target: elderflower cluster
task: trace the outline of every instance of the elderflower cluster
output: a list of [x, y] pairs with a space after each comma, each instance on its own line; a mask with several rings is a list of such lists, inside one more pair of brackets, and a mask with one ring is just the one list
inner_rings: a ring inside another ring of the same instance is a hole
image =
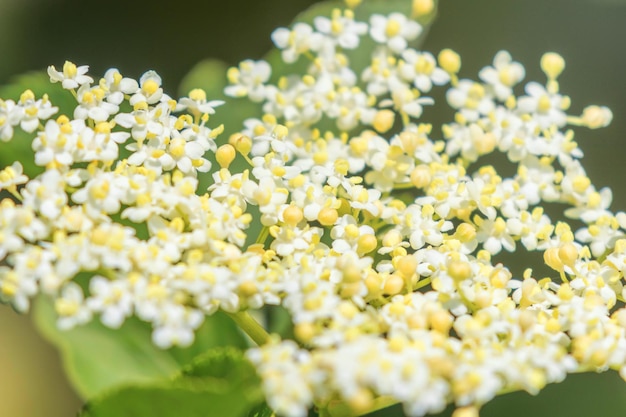
[[[214, 113], [233, 111], [197, 89], [176, 101], [162, 90], [160, 77], [151, 70], [136, 81], [111, 68], [96, 83], [85, 67], [66, 62], [61, 72], [50, 66], [50, 80], [73, 92], [77, 103], [72, 115], [59, 115], [48, 99], [26, 91], [18, 101], [0, 100], [0, 140], [11, 141], [15, 127], [33, 133], [34, 162], [46, 170], [29, 179], [18, 162], [0, 171], [0, 188], [12, 194], [0, 202], [0, 295], [23, 313], [40, 292], [53, 298], [60, 328], [69, 328], [98, 319], [107, 327], [118, 328], [132, 315], [152, 324], [154, 343], [163, 348], [189, 345], [205, 316], [221, 310], [232, 313], [279, 304], [291, 314], [295, 340], [278, 340], [247, 351], [262, 378], [268, 403], [280, 416], [305, 416], [310, 406], [328, 407], [339, 399], [357, 413], [367, 409], [379, 398], [393, 398], [413, 417], [440, 411], [451, 401], [460, 407], [479, 407], [501, 392], [520, 389], [533, 393], [575, 371], [616, 369], [626, 380], [626, 319], [624, 279], [626, 268], [626, 213], [611, 212], [611, 190], [596, 188], [585, 172], [571, 126], [604, 127], [612, 120], [609, 109], [591, 105], [579, 116], [567, 115], [571, 99], [561, 93], [557, 79], [566, 64], [558, 54], [547, 53], [540, 62], [548, 82], [523, 84], [525, 68], [502, 50], [475, 80], [458, 78], [462, 60], [450, 49], [435, 55], [410, 47], [424, 28], [403, 14], [377, 15], [359, 22], [350, 8], [274, 31], [272, 38], [285, 63], [308, 62], [306, 73], [285, 75], [274, 80], [268, 62], [247, 60], [229, 71], [226, 94], [260, 103], [264, 114], [235, 127], [241, 131], [220, 143], [223, 127], [212, 122]], [[540, 252], [553, 275], [536, 277], [530, 267], [519, 277], [494, 259], [501, 251]], [[446, 84], [448, 104], [456, 111], [452, 122], [435, 129], [422, 118], [424, 107], [434, 105], [430, 90]], [[476, 164], [477, 160], [499, 151], [515, 166], [515, 175], [503, 178], [493, 166]], [[376, 45], [366, 66], [358, 72], [350, 66], [350, 57], [366, 37]], [[551, 219], [541, 205], [547, 202], [568, 205], [563, 214], [576, 222]], [[211, 176], [209, 189], [198, 189], [198, 176]]]

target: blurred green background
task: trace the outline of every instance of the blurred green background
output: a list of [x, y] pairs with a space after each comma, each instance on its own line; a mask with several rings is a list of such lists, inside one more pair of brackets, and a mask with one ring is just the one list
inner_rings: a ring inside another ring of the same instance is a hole
[[[118, 67], [124, 75], [137, 77], [147, 69], [155, 69], [163, 76], [166, 91], [175, 94], [178, 83], [194, 64], [206, 57], [218, 57], [233, 65], [245, 58], [261, 58], [270, 47], [269, 35], [276, 26], [287, 25], [296, 14], [315, 1], [310, 0], [220, 1], [183, 0], [173, 1], [0, 0], [0, 84], [7, 84], [14, 76], [27, 71], [45, 69], [50, 63], [60, 67], [66, 59], [89, 65], [95, 77], [110, 67]], [[573, 104], [571, 113], [575, 114], [588, 104], [608, 105], [614, 112], [614, 121], [609, 128], [597, 131], [578, 130], [577, 140], [585, 153], [585, 166], [596, 187], [609, 186], [614, 192], [613, 210], [626, 209], [626, 192], [623, 188], [622, 162], [626, 156], [625, 84], [626, 52], [626, 0], [441, 0], [438, 20], [430, 32], [424, 48], [435, 53], [444, 48], [453, 48], [463, 56], [462, 77], [474, 77], [482, 66], [489, 64], [497, 50], [508, 49], [527, 69], [527, 79], [543, 81], [538, 62], [544, 51], [557, 51], [565, 57], [568, 66], [560, 80], [562, 91], [571, 96]], [[58, 356], [33, 330], [28, 317], [19, 316], [7, 307], [0, 307], [0, 415], [20, 417], [57, 417], [74, 416], [81, 402], [64, 379]], [[536, 398], [521, 394], [505, 396], [485, 408], [483, 416], [626, 416], [626, 387], [615, 374], [577, 376], [565, 384], [555, 386]]]

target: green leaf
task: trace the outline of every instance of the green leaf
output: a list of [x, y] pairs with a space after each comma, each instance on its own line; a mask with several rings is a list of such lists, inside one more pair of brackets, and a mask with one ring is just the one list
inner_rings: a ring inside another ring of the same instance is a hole
[[266, 403], [263, 403], [251, 410], [249, 414], [248, 413], [248, 417], [274, 417], [275, 415], [273, 411]]
[[198, 355], [217, 346], [247, 346], [244, 338], [230, 318], [220, 312], [208, 318], [196, 334], [196, 339], [193, 345], [187, 348], [160, 349], [151, 342], [151, 330], [150, 325], [135, 318], [128, 319], [120, 329], [110, 329], [104, 326], [96, 319], [89, 324], [66, 331], [58, 330], [56, 326], [56, 314], [52, 304], [48, 299], [41, 298], [36, 301], [34, 312], [34, 319], [38, 328], [45, 337], [60, 350], [66, 372], [77, 391], [84, 398], [92, 397], [121, 384], [146, 383], [169, 378]]
[[[10, 84], [0, 87], [0, 98], [5, 99], [19, 100], [21, 94], [28, 89], [32, 90], [36, 98], [41, 98], [44, 94], [48, 94], [49, 98], [53, 105], [59, 107], [59, 112], [54, 117], [63, 114], [72, 115], [73, 110], [76, 105], [76, 101], [69, 91], [65, 90], [58, 84], [52, 84], [49, 79], [48, 75], [44, 72], [31, 72], [15, 77]], [[30, 133], [24, 132], [16, 125], [14, 132], [14, 136], [10, 142], [6, 143], [0, 143], [0, 169], [11, 164], [15, 161], [20, 161], [24, 168], [24, 173], [31, 178], [43, 172], [43, 168], [35, 165], [34, 160], [34, 154], [31, 147], [32, 141], [36, 136], [36, 132]]]
[[89, 402], [81, 414], [80, 417], [169, 417], [173, 416], [190, 417], [243, 417], [262, 403], [263, 399], [259, 380], [252, 365], [245, 359], [242, 352], [233, 348], [216, 348], [197, 358], [177, 376], [170, 380], [148, 385], [125, 387], [106, 394]]

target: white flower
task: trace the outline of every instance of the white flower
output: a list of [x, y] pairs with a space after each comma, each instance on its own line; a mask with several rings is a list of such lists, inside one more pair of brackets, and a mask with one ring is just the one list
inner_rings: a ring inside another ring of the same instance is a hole
[[478, 227], [477, 236], [478, 241], [482, 243], [485, 250], [494, 255], [499, 253], [503, 248], [510, 252], [514, 251], [516, 247], [516, 244], [508, 229], [505, 220], [498, 216], [495, 220], [483, 219], [481, 217], [477, 223]]
[[520, 63], [512, 61], [511, 55], [506, 51], [499, 51], [494, 58], [492, 67], [485, 67], [479, 72], [479, 77], [493, 88], [496, 97], [501, 101], [506, 101], [512, 94], [512, 87], [521, 81], [525, 75], [524, 67]]
[[88, 72], [89, 67], [86, 65], [77, 67], [76, 65], [69, 61], [65, 61], [62, 72], [57, 71], [54, 66], [48, 66], [48, 74], [52, 83], [61, 82], [64, 89], [75, 89], [84, 84], [93, 83], [93, 79], [85, 74]]
[[199, 89], [194, 89], [189, 93], [189, 97], [184, 97], [179, 100], [176, 111], [181, 111], [186, 109], [190, 110], [194, 114], [215, 114], [215, 108], [225, 103], [221, 100], [215, 100], [207, 101], [205, 90]]
[[382, 15], [375, 14], [370, 17], [370, 35], [377, 43], [385, 44], [394, 52], [400, 54], [407, 46], [407, 42], [416, 39], [422, 31], [422, 27], [416, 22], [407, 18], [406, 16], [400, 13], [392, 13], [386, 17]]
[[71, 329], [77, 325], [83, 324], [91, 320], [92, 314], [85, 304], [83, 292], [81, 288], [75, 282], [70, 282], [64, 286], [61, 292], [61, 296], [55, 300], [55, 309], [59, 316], [57, 323], [58, 327], [63, 330]]
[[305, 23], [299, 22], [294, 25], [292, 30], [284, 28], [278, 28], [272, 33], [271, 37], [276, 47], [282, 50], [281, 57], [287, 63], [292, 63], [296, 61], [300, 55], [312, 51], [317, 51], [322, 44], [324, 38], [322, 34], [314, 32], [312, 27]]
[[360, 37], [367, 32], [367, 24], [362, 22], [355, 22], [353, 12], [349, 10], [344, 10], [343, 16], [340, 9], [334, 9], [332, 13], [331, 19], [319, 16], [314, 19], [315, 28], [321, 33], [325, 34], [335, 44], [344, 49], [354, 49], [359, 46]]
[[132, 95], [136, 93], [139, 88], [138, 82], [132, 78], [124, 77], [120, 73], [116, 68], [111, 68], [105, 72], [104, 76], [100, 81], [99, 86], [107, 92], [107, 101], [114, 104], [119, 105], [124, 99], [124, 94]]
[[367, 92], [372, 95], [379, 96], [389, 93], [390, 85], [401, 82], [398, 80], [399, 74], [396, 61], [387, 47], [378, 47], [372, 55], [371, 64], [362, 72], [361, 79], [367, 83]]
[[364, 210], [375, 216], [379, 215], [380, 209], [376, 203], [379, 201], [381, 195], [381, 191], [374, 189], [370, 189], [366, 188], [361, 185], [354, 185], [347, 190], [349, 202], [351, 207], [357, 210]]
[[87, 306], [94, 312], [100, 313], [100, 319], [105, 326], [116, 329], [122, 325], [126, 317], [130, 316], [133, 310], [133, 297], [129, 287], [129, 282], [125, 280], [118, 280], [112, 281], [100, 276], [94, 276], [90, 281], [90, 296], [87, 302]]
[[418, 52], [412, 49], [407, 49], [402, 52], [402, 57], [403, 61], [400, 61], [398, 72], [401, 77], [411, 83], [422, 92], [429, 92], [433, 84], [438, 85], [443, 85], [451, 80], [449, 74], [437, 66], [436, 61], [433, 55], [427, 52]]
[[551, 94], [542, 86], [535, 82], [531, 82], [526, 85], [525, 90], [528, 95], [519, 98], [517, 105], [517, 110], [522, 114], [530, 114], [532, 119], [536, 121], [541, 129], [547, 129], [552, 126], [561, 127], [565, 126], [567, 117], [564, 111], [569, 107], [569, 99], [557, 93]]
[[19, 124], [24, 113], [22, 108], [16, 104], [13, 100], [4, 100], [0, 99], [0, 140], [4, 142], [11, 140], [14, 131], [13, 127]]
[[35, 179], [28, 182], [22, 192], [24, 199], [24, 205], [40, 212], [45, 218], [54, 219], [58, 217], [61, 213], [62, 208], [67, 205], [68, 199], [65, 189], [65, 182], [63, 177], [57, 170], [48, 170]]
[[115, 114], [119, 111], [119, 106], [105, 100], [105, 90], [98, 86], [92, 87], [84, 83], [77, 91], [77, 99], [79, 104], [74, 111], [74, 119], [85, 119], [89, 118], [96, 122], [106, 121], [109, 117]]
[[331, 231], [331, 238], [333, 239], [332, 248], [338, 253], [344, 254], [350, 252], [356, 252], [358, 248], [358, 244], [359, 238], [365, 235], [370, 235], [374, 236], [374, 231], [370, 226], [364, 225], [359, 226], [353, 216], [349, 215], [344, 215], [337, 221]]
[[162, 79], [155, 71], [151, 70], [146, 72], [141, 76], [139, 81], [140, 87], [138, 91], [130, 97], [129, 103], [134, 106], [136, 104], [140, 102], [145, 102], [149, 104], [155, 104], [168, 96], [163, 96], [163, 90], [161, 87], [162, 83]]
[[421, 97], [419, 91], [411, 88], [403, 82], [397, 82], [390, 86], [391, 92], [391, 99], [382, 100], [379, 104], [380, 107], [391, 107], [412, 117], [418, 118], [422, 115], [423, 109], [422, 105], [430, 105], [434, 104], [434, 100], [429, 97]]
[[45, 126], [45, 130], [39, 132], [38, 136], [33, 141], [32, 147], [35, 152], [35, 163], [41, 166], [45, 166], [51, 163], [59, 165], [57, 166], [67, 167], [74, 163], [74, 157], [77, 150], [77, 144], [78, 136], [76, 132], [81, 130], [84, 125], [83, 121], [75, 121], [60, 124], [56, 121], [49, 119]]
[[168, 146], [168, 153], [175, 162], [177, 168], [186, 174], [194, 173], [196, 170], [202, 172], [208, 172], [211, 167], [211, 162], [203, 158], [205, 150], [199, 142], [187, 142], [182, 137], [172, 139]]
[[249, 60], [245, 60], [240, 63], [238, 68], [233, 67], [229, 69], [227, 75], [229, 81], [232, 85], [226, 87], [224, 91], [226, 95], [234, 97], [249, 97], [252, 101], [257, 102], [262, 101], [265, 97], [265, 83], [269, 80], [271, 73], [271, 66], [265, 61], [261, 60], [257, 61]]
[[36, 100], [31, 90], [26, 90], [21, 96], [18, 105], [23, 112], [20, 118], [20, 127], [25, 131], [30, 133], [35, 131], [40, 126], [40, 121], [48, 119], [54, 114], [58, 112], [58, 107], [53, 106], [46, 94], [42, 99]]
[[269, 175], [261, 178], [257, 184], [252, 181], [247, 181], [243, 186], [243, 192], [247, 199], [250, 203], [258, 205], [262, 215], [261, 222], [267, 226], [274, 224], [278, 221], [278, 217], [279, 207], [287, 202], [288, 192], [279, 181]]
[[117, 213], [121, 207], [121, 201], [125, 197], [129, 184], [128, 178], [111, 172], [100, 172], [89, 180], [81, 189], [72, 194], [72, 200], [79, 204], [84, 204], [89, 215], [95, 219], [99, 218], [105, 213], [110, 214]]
[[20, 162], [16, 160], [12, 165], [7, 167], [0, 171], [0, 190], [7, 189], [14, 189], [18, 185], [26, 183], [28, 181], [28, 177], [25, 175], [23, 175], [23, 168]]
[[191, 345], [194, 339], [194, 331], [201, 325], [204, 320], [204, 314], [197, 310], [185, 307], [175, 303], [168, 303], [161, 306], [157, 318], [153, 323], [155, 328], [152, 334], [152, 341], [160, 348], [165, 349], [174, 346], [178, 346], [185, 347]]
[[470, 122], [477, 121], [480, 116], [488, 115], [495, 107], [492, 97], [486, 92], [484, 86], [470, 80], [461, 80], [456, 86], [447, 91], [446, 96], [447, 100], [451, 107], [459, 110], [461, 114]]
[[282, 415], [297, 417], [304, 417], [308, 416], [308, 410], [313, 401], [314, 395], [312, 387], [306, 377], [307, 374], [312, 372], [312, 360], [309, 352], [303, 349], [299, 349], [297, 344], [292, 341], [284, 341], [275, 345], [265, 345], [259, 348], [251, 349], [246, 352], [246, 356], [255, 366], [263, 381], [263, 389], [268, 401], [268, 405]]

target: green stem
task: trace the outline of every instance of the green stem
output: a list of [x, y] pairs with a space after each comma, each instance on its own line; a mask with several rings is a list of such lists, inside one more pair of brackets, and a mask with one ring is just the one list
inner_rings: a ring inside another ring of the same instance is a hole
[[414, 292], [430, 284], [431, 282], [431, 277], [423, 279], [419, 281], [418, 281], [414, 288], [412, 292]]
[[395, 183], [393, 186], [394, 190], [398, 190], [407, 189], [416, 188], [414, 184], [410, 182], [406, 182], [404, 183]]
[[266, 330], [246, 311], [241, 311], [236, 313], [227, 313], [232, 320], [258, 345], [260, 346], [267, 343], [270, 337]]
[[264, 244], [269, 234], [269, 227], [265, 226], [264, 226], [260, 232], [255, 243], [258, 244]]

